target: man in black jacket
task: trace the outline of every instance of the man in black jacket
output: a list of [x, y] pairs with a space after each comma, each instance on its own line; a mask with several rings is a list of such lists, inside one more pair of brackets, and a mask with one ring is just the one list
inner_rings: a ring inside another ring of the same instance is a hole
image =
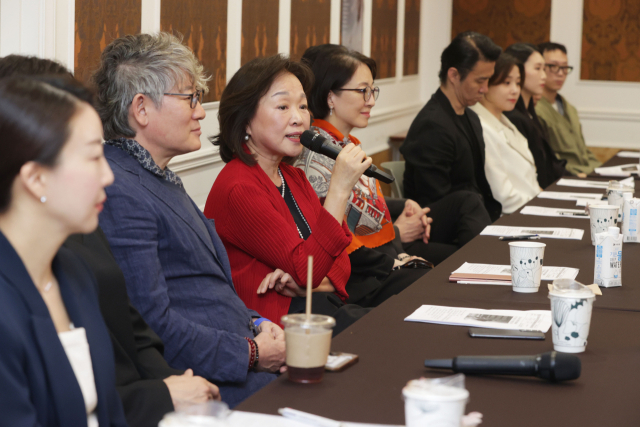
[[484, 172], [485, 147], [480, 120], [474, 112], [467, 108], [477, 103], [488, 90], [488, 81], [494, 71], [495, 62], [502, 51], [489, 37], [473, 32], [466, 32], [458, 35], [443, 52], [441, 58], [440, 87], [414, 120], [400, 150], [406, 161], [404, 180], [405, 197], [415, 200], [422, 206], [427, 206], [452, 193], [463, 191], [470, 197], [474, 193], [480, 197], [492, 221], [500, 217], [502, 206], [493, 197]]

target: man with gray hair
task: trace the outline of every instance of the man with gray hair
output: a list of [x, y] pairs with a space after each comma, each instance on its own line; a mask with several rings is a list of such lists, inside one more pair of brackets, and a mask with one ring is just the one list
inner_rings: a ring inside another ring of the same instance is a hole
[[123, 271], [131, 301], [165, 344], [165, 358], [175, 369], [193, 368], [195, 374], [211, 380], [219, 386], [222, 399], [232, 407], [275, 378], [274, 373], [284, 369], [284, 333], [280, 327], [246, 307], [235, 292], [226, 251], [216, 232], [214, 222], [205, 217], [185, 191], [180, 178], [166, 166], [174, 156], [198, 150], [200, 146], [200, 122], [206, 114], [200, 102], [207, 89], [203, 68], [194, 55], [178, 38], [166, 33], [125, 36], [114, 41], [103, 50], [100, 66], [94, 76], [98, 99], [98, 110], [104, 125], [106, 157], [115, 175], [115, 183], [106, 189], [108, 199], [100, 216], [100, 224], [108, 238], [114, 255]]

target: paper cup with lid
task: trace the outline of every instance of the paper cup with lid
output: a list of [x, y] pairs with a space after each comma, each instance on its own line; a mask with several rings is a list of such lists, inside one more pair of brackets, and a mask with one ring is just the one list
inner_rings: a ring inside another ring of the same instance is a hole
[[606, 232], [610, 226], [616, 226], [618, 219], [618, 206], [607, 205], [603, 204], [596, 205], [589, 205], [588, 207], [590, 219], [591, 237], [592, 244], [595, 246], [595, 235], [599, 233]]
[[164, 415], [163, 419], [159, 422], [158, 427], [229, 427], [228, 417], [232, 414], [227, 404], [219, 401], [209, 401], [204, 403], [188, 405], [177, 408], [175, 412], [171, 412]]
[[633, 195], [634, 191], [634, 188], [623, 184], [618, 181], [609, 181], [609, 185], [606, 191], [607, 199], [609, 205], [614, 206], [618, 206], [618, 226], [622, 221], [624, 201], [623, 195], [626, 193]]
[[541, 280], [544, 254], [546, 244], [538, 242], [533, 242], [521, 241], [519, 242], [509, 242], [512, 283], [512, 288], [514, 292], [527, 293], [533, 293], [538, 292]]
[[595, 295], [591, 289], [573, 279], [555, 279], [549, 294], [551, 304], [552, 326], [552, 338], [555, 351], [569, 353], [580, 353], [585, 351], [589, 333], [593, 304], [595, 300]]
[[464, 387], [464, 374], [460, 374], [440, 379], [428, 379], [424, 378], [409, 381], [402, 391], [405, 403], [405, 423], [407, 427], [422, 427], [427, 426], [450, 427], [460, 427], [462, 419], [469, 396], [469, 392]]

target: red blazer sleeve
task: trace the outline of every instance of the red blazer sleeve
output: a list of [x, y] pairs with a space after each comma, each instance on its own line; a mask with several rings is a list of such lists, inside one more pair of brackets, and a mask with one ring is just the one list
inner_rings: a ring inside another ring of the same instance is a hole
[[[219, 222], [219, 233], [223, 239], [273, 269], [279, 268], [288, 273], [301, 287], [306, 285], [308, 255], [314, 255], [313, 288], [317, 287], [325, 276], [334, 277], [337, 282], [332, 281], [338, 295], [345, 300], [348, 296], [344, 288], [350, 272], [350, 265], [344, 251], [351, 239], [351, 234], [340, 225], [320, 204], [315, 193], [313, 198], [320, 209], [313, 207], [316, 218], [306, 218], [312, 231], [307, 241], [300, 239], [294, 221], [282, 199], [282, 205], [286, 210], [279, 209], [276, 202], [265, 188], [253, 183], [241, 182], [231, 185], [225, 200], [217, 201], [226, 205], [226, 213], [224, 222]], [[307, 194], [293, 194], [300, 206], [302, 200], [297, 200], [302, 196], [309, 201]], [[345, 254], [347, 266], [342, 260], [334, 267], [336, 260]], [[260, 284], [256, 282], [255, 289]]]

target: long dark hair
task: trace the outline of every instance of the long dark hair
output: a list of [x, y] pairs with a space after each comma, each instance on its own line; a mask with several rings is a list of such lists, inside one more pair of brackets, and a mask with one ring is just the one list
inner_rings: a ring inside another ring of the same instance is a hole
[[54, 166], [70, 134], [69, 123], [79, 108], [80, 100], [69, 92], [33, 78], [19, 77], [16, 76], [0, 80], [0, 214], [8, 209], [11, 199], [11, 188], [16, 177], [25, 163], [33, 161], [46, 166]]
[[231, 79], [222, 94], [218, 112], [220, 131], [217, 135], [210, 137], [210, 141], [220, 148], [220, 156], [225, 163], [229, 162], [236, 156], [246, 164], [253, 166], [256, 162], [255, 158], [244, 150], [246, 129], [257, 110], [260, 99], [265, 95], [277, 77], [283, 73], [291, 73], [301, 82], [304, 92], [308, 95], [313, 83], [313, 75], [307, 66], [299, 62], [292, 61], [286, 57], [279, 54], [268, 58], [257, 58], [242, 66]]
[[328, 96], [330, 91], [342, 88], [353, 76], [360, 64], [367, 65], [375, 80], [377, 72], [377, 66], [375, 60], [355, 51], [340, 45], [330, 44], [317, 45], [307, 49], [302, 57], [302, 61], [310, 66], [315, 78], [314, 84], [309, 99], [309, 108], [315, 118], [324, 118], [329, 115]]

